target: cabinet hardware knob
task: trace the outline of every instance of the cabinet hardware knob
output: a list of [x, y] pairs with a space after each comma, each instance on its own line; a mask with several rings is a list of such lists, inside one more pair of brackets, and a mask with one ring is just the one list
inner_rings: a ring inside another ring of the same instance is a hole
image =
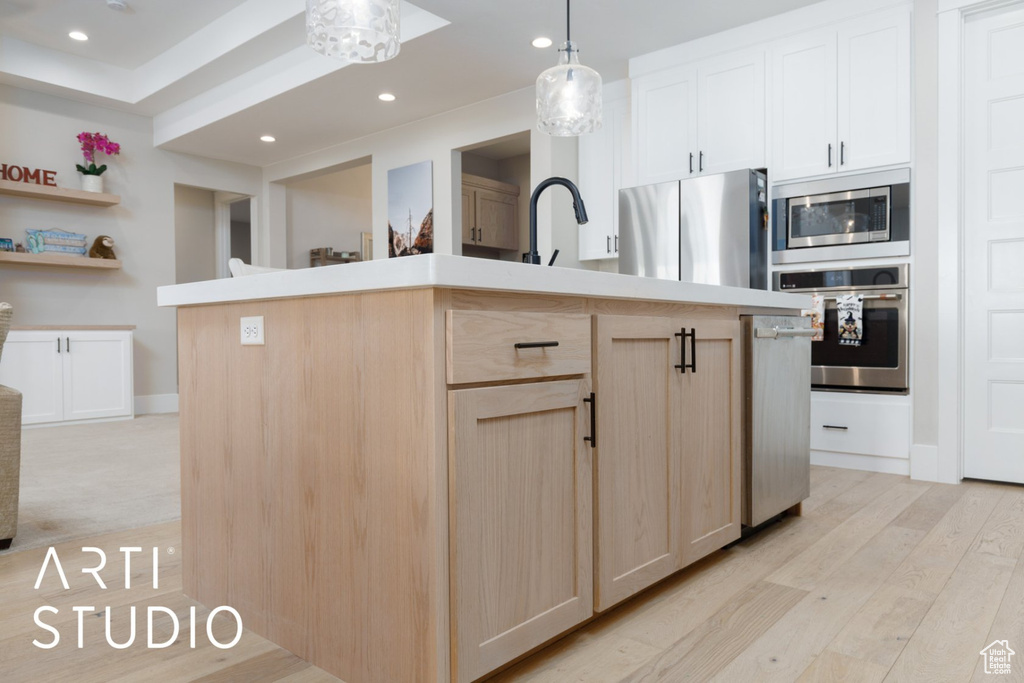
[[[696, 372], [696, 348], [695, 344], [696, 338], [696, 330], [692, 329], [687, 333], [687, 328], [683, 327], [680, 332], [673, 335], [680, 339], [680, 363], [673, 367], [680, 370], [681, 374], [685, 374], [687, 369], [694, 373]], [[686, 341], [688, 337], [690, 341], [690, 362], [687, 364]]]
[[591, 392], [589, 398], [584, 398], [583, 401], [590, 404], [590, 436], [584, 436], [584, 441], [589, 442], [592, 448], [596, 448], [596, 442], [597, 438], [596, 429], [596, 397], [595, 393]]
[[544, 341], [542, 342], [523, 342], [514, 344], [516, 349], [546, 348], [551, 347], [559, 347], [559, 341]]

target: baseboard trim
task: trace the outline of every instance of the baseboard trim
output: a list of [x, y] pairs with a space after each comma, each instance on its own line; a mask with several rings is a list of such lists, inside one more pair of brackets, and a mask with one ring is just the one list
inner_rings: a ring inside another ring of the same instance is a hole
[[812, 450], [810, 456], [811, 464], [857, 470], [903, 475], [910, 475], [911, 470], [910, 461], [906, 459], [856, 454], [821, 451]]
[[954, 484], [960, 483], [955, 477], [944, 477], [940, 475], [939, 458], [939, 450], [937, 445], [921, 444], [913, 444], [911, 451], [911, 475], [912, 479], [931, 482]]
[[136, 396], [134, 400], [135, 415], [156, 414], [173, 413], [178, 412], [178, 394], [162, 394], [154, 395]]

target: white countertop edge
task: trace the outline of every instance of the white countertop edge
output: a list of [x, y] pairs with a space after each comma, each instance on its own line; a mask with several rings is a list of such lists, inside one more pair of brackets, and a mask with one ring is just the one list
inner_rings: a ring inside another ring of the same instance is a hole
[[615, 299], [658, 301], [757, 308], [802, 309], [811, 307], [810, 296], [681, 282], [577, 269], [530, 265], [514, 262], [433, 254], [268, 273], [242, 277], [159, 287], [157, 293], [158, 307], [171, 307], [402, 289], [436, 287], [532, 294], [548, 294]]

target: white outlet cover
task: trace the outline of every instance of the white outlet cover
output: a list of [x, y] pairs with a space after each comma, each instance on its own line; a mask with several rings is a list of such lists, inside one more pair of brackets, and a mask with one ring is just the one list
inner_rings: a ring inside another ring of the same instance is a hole
[[252, 316], [250, 317], [241, 317], [240, 322], [241, 345], [265, 345], [264, 316]]

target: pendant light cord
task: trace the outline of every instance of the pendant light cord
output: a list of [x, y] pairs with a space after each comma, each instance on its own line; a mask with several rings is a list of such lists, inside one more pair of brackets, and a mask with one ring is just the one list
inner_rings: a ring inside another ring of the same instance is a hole
[[570, 4], [571, 0], [567, 0], [567, 9], [566, 13], [567, 17], [567, 42], [571, 42], [570, 25], [571, 27], [570, 18]]

